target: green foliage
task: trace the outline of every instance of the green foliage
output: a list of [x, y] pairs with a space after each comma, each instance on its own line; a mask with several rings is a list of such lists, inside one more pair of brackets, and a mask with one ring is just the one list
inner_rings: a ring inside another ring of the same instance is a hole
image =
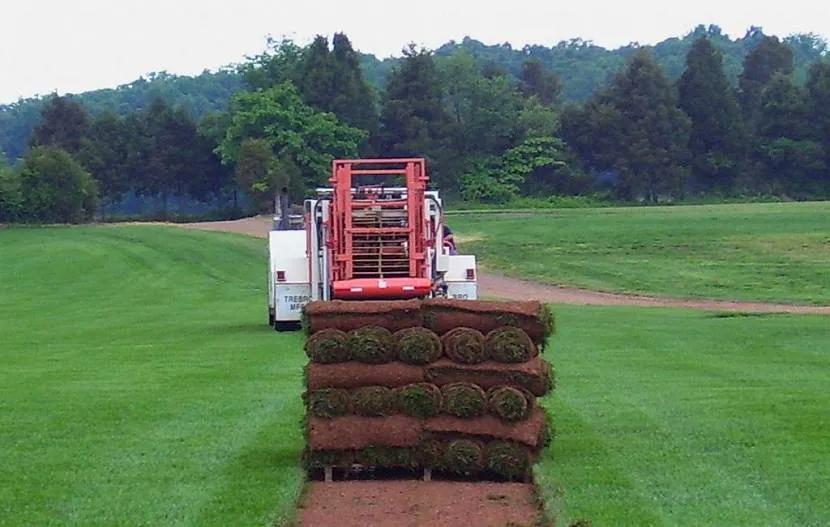
[[737, 99], [723, 69], [723, 53], [704, 35], [695, 41], [686, 58], [686, 68], [677, 83], [679, 106], [691, 120], [689, 143], [692, 183], [692, 190], [730, 192], [739, 176], [746, 153], [747, 138]]
[[248, 138], [255, 138], [267, 141], [276, 157], [292, 163], [298, 168], [301, 178], [301, 187], [304, 193], [324, 183], [330, 170], [331, 161], [337, 157], [356, 157], [359, 143], [366, 137], [365, 132], [348, 126], [338, 121], [334, 115], [317, 111], [304, 103], [297, 89], [291, 83], [284, 83], [272, 88], [250, 92], [242, 92], [235, 97], [232, 108], [230, 122], [225, 137], [217, 148], [225, 164], [237, 164], [243, 141]]
[[5, 164], [4, 160], [0, 158], [0, 223], [9, 223], [19, 221], [23, 212], [23, 199], [19, 174]]
[[62, 150], [50, 147], [36, 147], [28, 151], [20, 166], [19, 173], [24, 221], [51, 223], [80, 223], [93, 218], [98, 202], [97, 188], [94, 181], [89, 174], [70, 154]]
[[740, 99], [746, 121], [754, 128], [759, 118], [762, 104], [761, 100], [764, 89], [769, 82], [779, 73], [789, 77], [793, 72], [793, 50], [774, 36], [763, 36], [758, 44], [747, 55], [744, 60], [743, 68], [738, 81]]

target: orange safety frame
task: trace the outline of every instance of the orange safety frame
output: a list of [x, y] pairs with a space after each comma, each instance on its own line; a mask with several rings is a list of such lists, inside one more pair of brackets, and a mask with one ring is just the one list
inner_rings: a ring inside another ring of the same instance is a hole
[[[330, 183], [334, 186], [329, 218], [330, 232], [329, 250], [331, 294], [334, 299], [392, 299], [422, 297], [430, 293], [433, 287], [428, 258], [428, 244], [431, 238], [424, 209], [425, 193], [428, 179], [425, 168], [425, 160], [421, 158], [369, 159], [333, 160]], [[406, 191], [405, 199], [380, 198], [384, 185], [369, 185], [363, 196], [358, 188], [353, 188], [358, 176], [404, 176]], [[401, 225], [383, 224], [383, 210], [399, 219]], [[375, 224], [360, 224], [359, 216], [367, 221]]]

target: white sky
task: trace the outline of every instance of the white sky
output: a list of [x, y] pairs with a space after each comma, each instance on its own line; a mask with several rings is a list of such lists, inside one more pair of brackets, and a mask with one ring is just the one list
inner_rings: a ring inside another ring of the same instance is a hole
[[717, 24], [732, 38], [741, 37], [751, 25], [761, 26], [767, 34], [815, 33], [830, 41], [830, 3], [823, 0], [731, 2], [724, 0], [699, 0], [691, 2], [644, 0], [615, 1], [491, 0], [493, 8], [484, 9], [482, 0], [420, 0], [406, 3], [377, 0], [225, 0], [0, 0], [0, 103], [49, 92], [73, 93], [123, 84], [154, 71], [196, 75], [206, 68], [212, 70], [265, 50], [265, 37], [287, 35], [303, 45], [319, 33], [330, 37], [335, 31], [344, 31], [357, 49], [384, 57], [398, 54], [409, 41], [432, 48], [468, 35], [487, 44], [509, 42], [517, 48], [529, 43], [549, 46], [577, 36], [612, 49], [632, 41], [649, 44], [688, 32], [698, 24]]

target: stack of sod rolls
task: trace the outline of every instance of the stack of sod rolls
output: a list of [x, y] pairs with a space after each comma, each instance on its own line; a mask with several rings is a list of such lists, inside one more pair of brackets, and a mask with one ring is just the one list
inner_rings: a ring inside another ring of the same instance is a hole
[[305, 307], [304, 320], [307, 335], [305, 350], [309, 360], [305, 370], [306, 444], [304, 459], [307, 468], [350, 468], [356, 465], [380, 469], [428, 469], [488, 478], [524, 479], [550, 440], [550, 419], [537, 400], [554, 389], [553, 366], [541, 357], [554, 328], [553, 315], [539, 302], [508, 302], [429, 299], [402, 301], [312, 302]]

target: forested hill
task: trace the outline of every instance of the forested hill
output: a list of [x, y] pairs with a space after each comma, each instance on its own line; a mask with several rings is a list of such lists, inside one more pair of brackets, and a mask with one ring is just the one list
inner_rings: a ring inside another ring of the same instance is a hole
[[[449, 42], [433, 51], [437, 59], [450, 56], [460, 49], [467, 51], [481, 67], [496, 71], [503, 71], [515, 78], [519, 77], [523, 63], [530, 57], [538, 58], [545, 66], [558, 76], [562, 84], [561, 100], [585, 102], [600, 86], [605, 86], [635, 52], [642, 47], [648, 48], [670, 78], [675, 79], [683, 72], [686, 55], [695, 39], [702, 34], [707, 34], [714, 46], [722, 51], [725, 74], [734, 85], [741, 70], [744, 57], [764, 36], [759, 28], [750, 28], [743, 37], [733, 39], [722, 33], [717, 26], [699, 26], [684, 36], [668, 39], [653, 46], [640, 46], [635, 43], [616, 49], [610, 50], [576, 38], [548, 47], [539, 45], [515, 48], [508, 44], [487, 45], [468, 37], [461, 42]], [[232, 66], [216, 72], [207, 71], [197, 76], [180, 76], [163, 73], [157, 73], [116, 88], [96, 90], [79, 94], [78, 99], [93, 116], [111, 108], [122, 115], [145, 109], [155, 97], [160, 96], [173, 106], [181, 106], [197, 120], [212, 112], [225, 110], [230, 98], [245, 87], [242, 77]], [[21, 156], [34, 126], [40, 122], [43, 98], [28, 98], [9, 105], [0, 105], [0, 149], [11, 161]], [[813, 34], [799, 34], [782, 39], [793, 49], [796, 82], [802, 83], [806, 78], [807, 66], [827, 51], [827, 43]], [[379, 90], [383, 88], [390, 72], [401, 59], [397, 57], [380, 60], [372, 54], [360, 53], [363, 76], [374, 89]]]

